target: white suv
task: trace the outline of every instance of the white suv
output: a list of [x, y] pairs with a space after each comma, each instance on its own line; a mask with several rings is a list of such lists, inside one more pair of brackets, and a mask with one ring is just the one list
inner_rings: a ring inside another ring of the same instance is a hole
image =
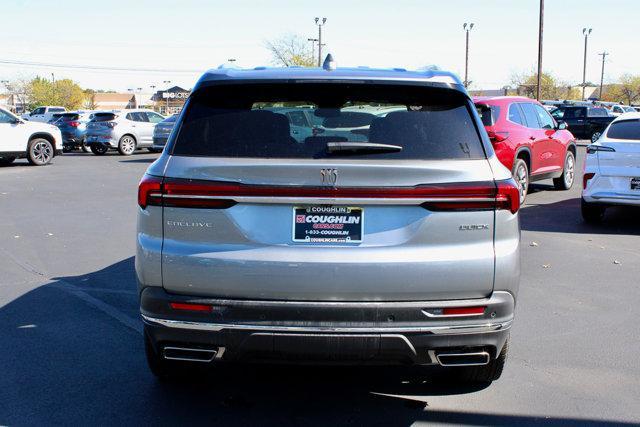
[[103, 112], [95, 113], [92, 120], [87, 124], [86, 143], [94, 154], [103, 155], [110, 149], [117, 149], [121, 155], [131, 155], [138, 148], [147, 148], [152, 151], [154, 129], [156, 124], [164, 120], [163, 116], [151, 110], [133, 109], [113, 112]]
[[41, 166], [50, 163], [54, 156], [62, 152], [62, 138], [60, 130], [56, 127], [48, 124], [35, 122], [24, 121], [6, 110], [0, 108], [0, 165], [6, 165], [12, 163], [15, 159], [26, 157], [31, 164]]
[[44, 106], [34, 109], [31, 113], [27, 113], [22, 116], [24, 120], [47, 123], [52, 119], [54, 114], [58, 114], [66, 112], [66, 108], [59, 106]]

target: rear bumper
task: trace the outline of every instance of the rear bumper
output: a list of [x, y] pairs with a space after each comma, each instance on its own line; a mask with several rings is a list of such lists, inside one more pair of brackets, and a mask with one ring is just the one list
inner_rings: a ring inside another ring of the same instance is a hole
[[596, 174], [589, 182], [586, 189], [583, 191], [582, 196], [585, 201], [589, 203], [595, 203], [607, 205], [621, 205], [640, 206], [640, 190], [630, 190], [630, 181], [632, 177], [613, 177]]
[[85, 140], [87, 145], [96, 144], [102, 144], [113, 148], [117, 148], [118, 144], [118, 139], [114, 135], [108, 134], [87, 134]]
[[[220, 361], [247, 361], [379, 364], [435, 364], [440, 352], [455, 352], [486, 351], [493, 359], [499, 353], [506, 339], [513, 320], [515, 301], [509, 292], [494, 292], [490, 298], [475, 300], [408, 302], [310, 302], [225, 300], [180, 296], [166, 293], [162, 288], [144, 288], [141, 297], [141, 312], [146, 332], [160, 355], [166, 347], [181, 347], [210, 349], [219, 352], [224, 349]], [[432, 314], [440, 307], [487, 306], [483, 315], [447, 318]], [[214, 307], [211, 313], [179, 312], [171, 310], [169, 302], [184, 302], [210, 305]]]

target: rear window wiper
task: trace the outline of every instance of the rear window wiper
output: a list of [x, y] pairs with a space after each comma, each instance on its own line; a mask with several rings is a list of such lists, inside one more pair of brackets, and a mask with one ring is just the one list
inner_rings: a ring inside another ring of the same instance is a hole
[[360, 152], [397, 152], [402, 151], [403, 147], [396, 145], [385, 144], [366, 142], [327, 142], [327, 151], [330, 153], [346, 153], [351, 152], [355, 153]]

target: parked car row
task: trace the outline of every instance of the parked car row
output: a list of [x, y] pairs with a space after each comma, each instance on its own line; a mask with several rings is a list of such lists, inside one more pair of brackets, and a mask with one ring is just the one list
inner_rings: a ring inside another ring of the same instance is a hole
[[5, 109], [0, 108], [0, 165], [7, 165], [19, 158], [27, 158], [30, 164], [41, 166], [50, 163], [53, 157], [62, 153], [63, 139], [60, 130], [55, 126], [37, 121], [33, 122], [23, 120]]

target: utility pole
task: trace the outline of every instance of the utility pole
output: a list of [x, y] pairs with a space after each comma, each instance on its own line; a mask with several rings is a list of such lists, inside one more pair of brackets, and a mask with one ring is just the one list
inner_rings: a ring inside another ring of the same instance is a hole
[[474, 23], [469, 23], [471, 24], [464, 23], [463, 25], [463, 29], [466, 33], [466, 38], [465, 61], [465, 72], [464, 85], [466, 89], [469, 85], [468, 74], [469, 47], [469, 34], [472, 29], [473, 29], [474, 25]]
[[167, 90], [165, 90], [166, 96], [166, 108], [165, 115], [169, 116], [169, 106], [168, 85], [172, 83], [171, 82], [170, 80], [166, 80], [162, 82], [166, 85], [167, 85]]
[[322, 66], [322, 28], [328, 19], [325, 17], [321, 18], [315, 17], [315, 22], [318, 27], [318, 67]]
[[602, 56], [602, 65], [601, 78], [599, 92], [599, 100], [602, 100], [603, 83], [604, 75], [605, 57], [610, 54], [605, 51], [602, 52], [597, 55]]
[[315, 56], [315, 43], [319, 41], [318, 40], [317, 38], [308, 38], [307, 41], [311, 42], [312, 46], [312, 53], [311, 58], [314, 58]]
[[157, 100], [156, 96], [155, 91], [156, 86], [154, 85], [149, 85], [149, 86], [152, 91], [153, 95], [151, 99], [152, 99], [153, 103], [153, 108], [155, 112], [156, 110], [156, 106]]
[[583, 31], [584, 39], [584, 58], [583, 71], [582, 94], [582, 100], [585, 100], [586, 74], [587, 54], [587, 43], [588, 37], [591, 33], [592, 32], [592, 28], [583, 28], [582, 33]]
[[539, 102], [541, 98], [541, 83], [542, 67], [543, 45], [543, 33], [544, 11], [544, 0], [540, 0], [539, 17], [539, 30], [538, 53], [538, 63], [537, 82], [537, 86], [536, 98]]

